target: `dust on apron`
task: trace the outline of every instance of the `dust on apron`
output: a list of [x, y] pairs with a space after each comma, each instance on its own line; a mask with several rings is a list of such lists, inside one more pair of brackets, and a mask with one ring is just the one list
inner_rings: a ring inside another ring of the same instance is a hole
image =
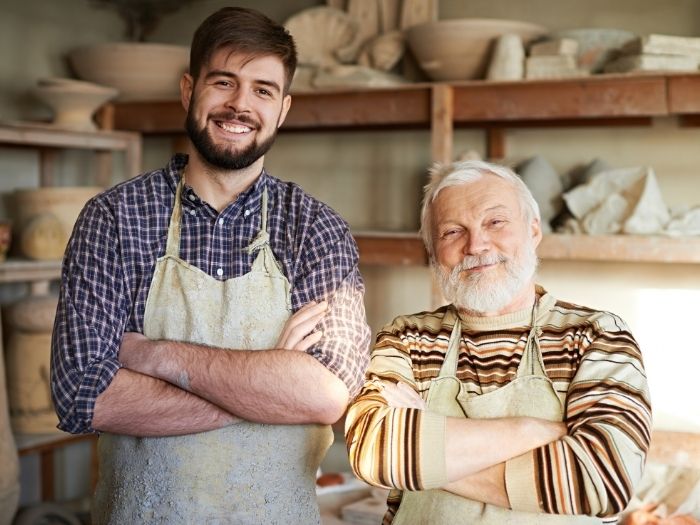
[[[182, 436], [142, 438], [104, 433], [98, 441], [100, 476], [95, 496], [93, 517], [94, 523], [127, 524], [150, 523], [159, 524], [312, 524], [321, 522], [314, 492], [316, 471], [334, 436], [329, 425], [270, 425], [242, 421], [225, 428]], [[270, 247], [267, 229], [267, 189], [262, 193], [262, 228], [248, 248], [249, 253], [257, 252], [251, 271], [240, 277], [219, 281], [179, 258], [182, 179], [177, 188], [168, 234], [166, 253], [157, 262], [145, 309], [144, 334], [151, 339], [169, 339], [233, 349], [250, 350], [273, 348], [290, 312], [290, 284], [282, 273]]]
[[[432, 410], [449, 417], [491, 418], [527, 416], [563, 422], [563, 407], [545, 371], [538, 339], [539, 328], [537, 324], [538, 313], [537, 304], [533, 308], [532, 323], [523, 354], [514, 380], [493, 392], [478, 395], [470, 394], [456, 376], [462, 331], [459, 317], [452, 310], [447, 314], [456, 317], [449, 343], [448, 350], [438, 376], [431, 383], [426, 404]], [[601, 519], [585, 516], [557, 515], [516, 511], [467, 499], [439, 489], [420, 491], [404, 491], [401, 503], [393, 521], [393, 525], [543, 525], [556, 524], [560, 525], [601, 524]]]

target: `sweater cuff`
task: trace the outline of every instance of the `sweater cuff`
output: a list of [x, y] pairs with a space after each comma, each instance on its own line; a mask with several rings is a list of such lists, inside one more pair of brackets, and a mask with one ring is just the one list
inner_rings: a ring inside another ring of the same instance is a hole
[[506, 461], [505, 468], [505, 477], [506, 489], [511, 509], [524, 512], [541, 513], [542, 511], [536, 486], [534, 457], [534, 453], [531, 451]]
[[418, 459], [420, 476], [419, 481], [420, 489], [425, 490], [439, 488], [447, 484], [445, 449], [445, 439], [446, 417], [438, 413], [427, 410], [423, 410], [420, 416], [418, 443], [419, 455]]

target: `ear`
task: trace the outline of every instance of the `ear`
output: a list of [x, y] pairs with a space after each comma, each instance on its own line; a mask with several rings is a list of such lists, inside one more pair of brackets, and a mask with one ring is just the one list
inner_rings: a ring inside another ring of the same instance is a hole
[[291, 95], [286, 94], [283, 99], [282, 109], [280, 115], [277, 127], [279, 128], [285, 120], [288, 112], [291, 106]]
[[543, 236], [541, 228], [540, 219], [536, 218], [532, 220], [530, 227], [530, 232], [534, 247], [537, 248], [541, 241]]
[[180, 81], [181, 103], [186, 112], [190, 110], [189, 109], [190, 103], [194, 86], [194, 81], [193, 77], [189, 73], [184, 73]]

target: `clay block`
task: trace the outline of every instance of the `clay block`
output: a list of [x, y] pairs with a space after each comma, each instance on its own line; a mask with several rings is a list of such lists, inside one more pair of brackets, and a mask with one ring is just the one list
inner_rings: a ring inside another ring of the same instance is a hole
[[637, 38], [624, 45], [622, 49], [623, 53], [634, 55], [647, 54], [670, 55], [679, 55], [690, 56], [700, 58], [700, 37], [686, 37], [670, 35], [651, 34]]
[[586, 71], [578, 70], [575, 57], [566, 55], [558, 55], [556, 56], [531, 56], [526, 59], [526, 72], [525, 76], [527, 79], [544, 78], [563, 78], [584, 76], [588, 74]]
[[643, 54], [639, 55], [629, 55], [620, 57], [606, 65], [604, 69], [605, 73], [621, 73], [633, 71], [697, 71], [700, 64], [700, 59], [686, 56], [672, 55], [662, 55]]
[[573, 39], [562, 38], [560, 39], [552, 40], [533, 44], [530, 48], [529, 51], [530, 56], [551, 56], [562, 55], [575, 56], [577, 55], [579, 46], [577, 41]]

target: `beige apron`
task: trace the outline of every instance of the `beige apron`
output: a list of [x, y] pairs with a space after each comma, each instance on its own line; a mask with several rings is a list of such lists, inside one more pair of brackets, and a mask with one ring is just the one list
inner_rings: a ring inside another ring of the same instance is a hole
[[[94, 522], [124, 525], [141, 523], [174, 524], [312, 524], [321, 522], [315, 496], [316, 471], [333, 438], [329, 425], [269, 425], [242, 421], [222, 429], [182, 436], [149, 438], [104, 434], [99, 439], [100, 478], [95, 495]], [[224, 281], [217, 280], [179, 258], [182, 180], [178, 186], [168, 234], [166, 254], [158, 260], [145, 309], [144, 334], [151, 339], [170, 339], [234, 349], [267, 349], [273, 347], [290, 313], [290, 284], [280, 270], [269, 244], [267, 228], [267, 191], [262, 196], [262, 230], [247, 249], [258, 252], [250, 274]]]
[[[447, 353], [438, 377], [431, 382], [427, 402], [430, 409], [444, 415], [454, 417], [487, 418], [526, 416], [537, 417], [553, 421], [563, 421], [563, 408], [550, 380], [545, 372], [538, 340], [537, 309], [533, 308], [531, 329], [515, 379], [505, 386], [487, 394], [475, 395], [469, 394], [456, 376], [461, 336], [461, 323], [457, 316], [451, 336]], [[556, 515], [515, 511], [467, 499], [439, 489], [421, 491], [404, 491], [400, 506], [393, 521], [393, 525], [508, 525], [556, 525], [600, 524], [602, 520], [586, 516]]]

